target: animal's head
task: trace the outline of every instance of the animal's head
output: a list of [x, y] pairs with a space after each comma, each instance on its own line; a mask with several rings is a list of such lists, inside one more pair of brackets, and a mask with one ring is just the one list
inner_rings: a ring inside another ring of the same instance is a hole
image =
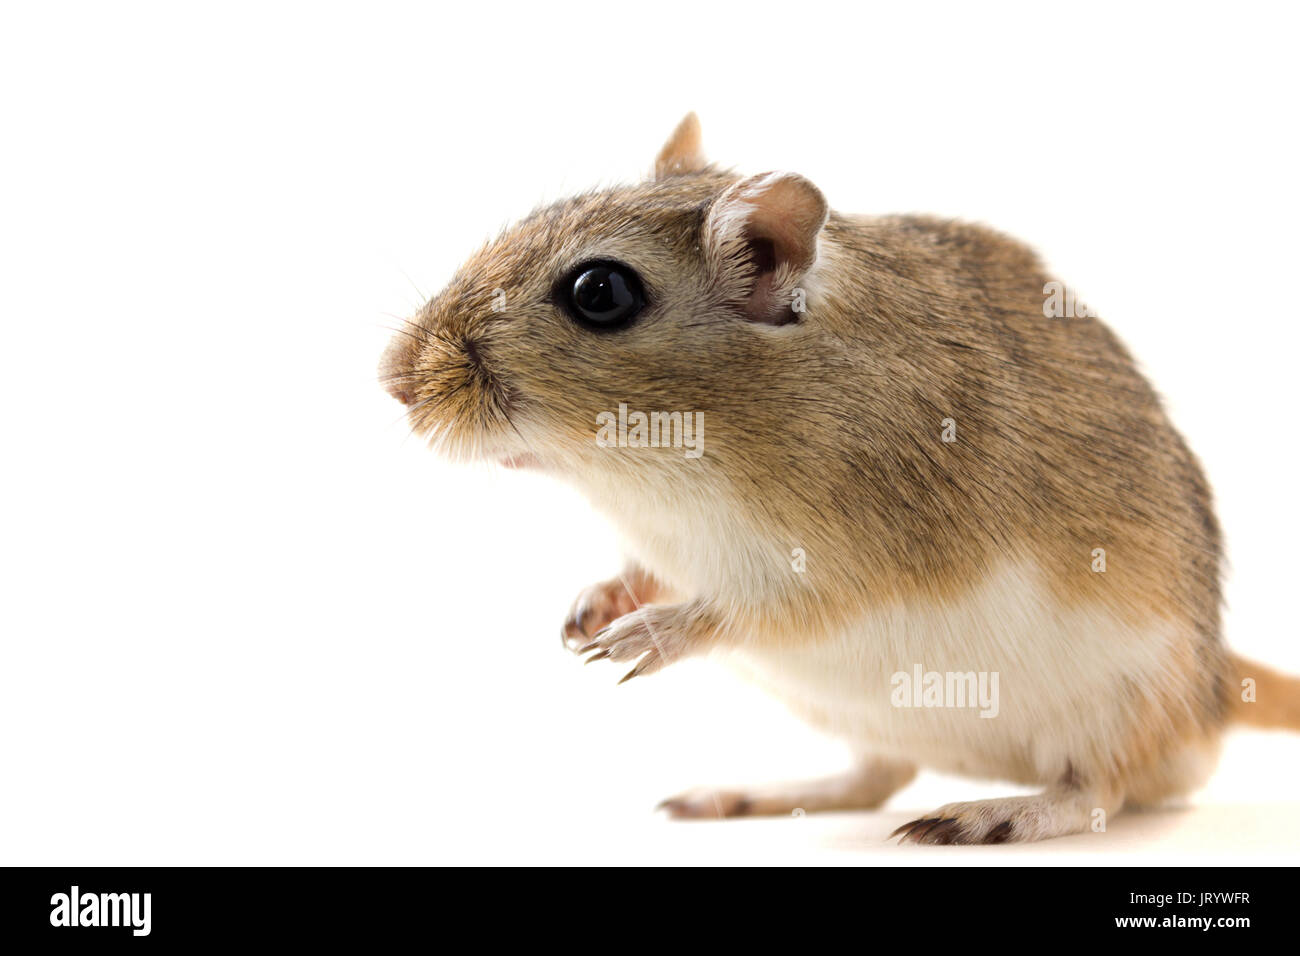
[[[611, 455], [600, 439], [601, 423], [619, 415], [714, 413], [707, 427], [724, 442], [727, 428], [759, 428], [744, 417], [782, 391], [788, 356], [807, 350], [799, 336], [805, 292], [818, 256], [818, 237], [828, 217], [827, 203], [814, 185], [796, 174], [770, 173], [745, 178], [711, 167], [701, 153], [699, 123], [692, 113], [675, 130], [655, 162], [652, 177], [643, 183], [587, 193], [538, 210], [474, 254], [439, 293], [395, 336], [382, 361], [381, 376], [387, 390], [409, 407], [410, 425], [442, 451], [458, 458], [532, 463], [566, 472], [626, 466], [627, 455]], [[683, 450], [660, 437], [660, 447], [639, 449], [639, 460], [682, 465]]]

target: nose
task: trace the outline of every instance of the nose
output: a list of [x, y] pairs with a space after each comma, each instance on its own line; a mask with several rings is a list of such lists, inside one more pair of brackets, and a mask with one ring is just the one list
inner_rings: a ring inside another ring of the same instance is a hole
[[394, 335], [380, 360], [378, 368], [378, 378], [385, 391], [404, 405], [409, 406], [413, 403], [411, 352], [407, 335]]
[[389, 383], [385, 385], [387, 392], [404, 405], [408, 406], [412, 404], [412, 397], [411, 392], [397, 384]]

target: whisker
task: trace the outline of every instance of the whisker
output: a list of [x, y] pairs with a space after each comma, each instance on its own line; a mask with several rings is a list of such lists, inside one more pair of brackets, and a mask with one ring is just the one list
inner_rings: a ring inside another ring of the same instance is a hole
[[439, 397], [435, 394], [404, 410], [402, 414], [396, 419], [391, 422], [389, 428], [409, 418], [414, 413]]
[[375, 380], [381, 383], [389, 383], [408, 380], [419, 380], [426, 377], [426, 373], [419, 371], [412, 371], [408, 372], [395, 373], [388, 375], [377, 376]]
[[407, 280], [420, 297], [421, 302], [426, 302], [428, 298], [405, 270], [398, 267], [399, 271]]
[[422, 345], [427, 344], [432, 340], [428, 337], [423, 335], [418, 335], [407, 330], [384, 325], [378, 325], [375, 327], [382, 328], [393, 333], [404, 335], [416, 341]]
[[407, 414], [413, 413], [433, 401], [439, 396], [436, 395], [432, 395], [408, 409]]
[[422, 332], [426, 332], [431, 331], [414, 320], [406, 316], [389, 312], [381, 311], [380, 315], [393, 320]]

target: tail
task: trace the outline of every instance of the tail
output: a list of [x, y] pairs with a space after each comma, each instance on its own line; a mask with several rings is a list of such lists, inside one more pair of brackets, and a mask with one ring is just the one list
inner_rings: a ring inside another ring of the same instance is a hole
[[1258, 727], [1300, 730], [1300, 678], [1284, 675], [1258, 664], [1245, 660], [1231, 653], [1228, 678], [1232, 703], [1230, 716], [1235, 722]]

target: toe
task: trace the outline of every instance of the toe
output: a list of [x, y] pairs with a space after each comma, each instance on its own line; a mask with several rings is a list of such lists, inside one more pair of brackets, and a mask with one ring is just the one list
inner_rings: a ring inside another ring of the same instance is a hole
[[703, 793], [689, 793], [670, 798], [661, 802], [656, 809], [666, 810], [669, 816], [674, 819], [717, 819], [747, 815], [752, 803], [744, 794], [732, 792], [711, 791]]

